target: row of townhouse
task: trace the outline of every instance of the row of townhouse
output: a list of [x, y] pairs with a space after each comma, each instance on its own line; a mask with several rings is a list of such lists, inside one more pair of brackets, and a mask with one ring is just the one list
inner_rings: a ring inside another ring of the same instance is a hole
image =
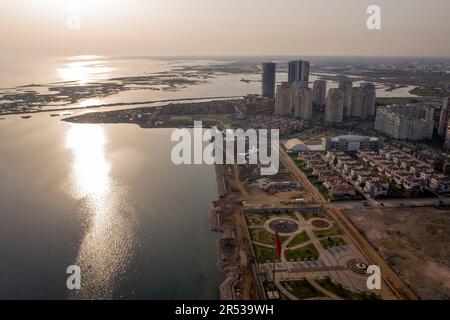
[[427, 179], [429, 187], [436, 192], [441, 193], [446, 193], [450, 192], [450, 179], [445, 175], [437, 173], [432, 175]]
[[375, 168], [381, 173], [404, 188], [408, 192], [421, 192], [427, 187], [434, 191], [439, 193], [450, 192], [450, 179], [446, 176], [435, 171], [430, 165], [419, 160], [399, 150], [390, 148], [380, 150], [379, 153], [371, 151], [361, 151], [358, 155], [361, 160]]
[[346, 154], [341, 152], [330, 152], [326, 154], [330, 164], [330, 165], [334, 166], [341, 174], [345, 176], [349, 179], [355, 181], [358, 185], [362, 186], [362, 188], [365, 192], [370, 194], [375, 197], [384, 196], [388, 194], [389, 188], [389, 183], [383, 182], [381, 181], [380, 177], [367, 170], [367, 166], [365, 165], [363, 161], [354, 159]]
[[423, 192], [426, 187], [426, 182], [418, 177], [414, 174], [407, 170], [400, 168], [393, 168], [386, 171], [391, 179], [397, 183], [395, 184], [402, 186], [407, 192], [412, 193], [418, 193]]
[[423, 188], [427, 187], [436, 192], [441, 193], [450, 192], [450, 179], [445, 175], [434, 170], [431, 165], [423, 162], [401, 151], [394, 149], [394, 152], [385, 151], [386, 157], [391, 156], [391, 159], [401, 168], [414, 175], [408, 179], [406, 179], [406, 189]]
[[327, 158], [321, 154], [317, 153], [315, 154], [300, 154], [299, 156], [300, 160], [304, 161], [307, 168], [312, 170], [313, 174], [317, 176], [319, 181], [328, 189], [331, 195], [336, 196], [345, 196], [347, 195], [352, 196], [356, 195], [357, 190], [351, 185], [339, 174], [333, 168], [329, 163]]
[[[362, 161], [371, 166], [376, 168], [380, 173], [384, 175], [389, 179], [405, 189], [405, 191], [412, 193], [417, 192], [422, 192], [427, 185], [415, 175], [417, 164], [418, 166], [417, 160], [413, 159], [408, 155], [400, 151], [393, 149], [383, 149], [378, 152], [364, 151], [360, 152], [358, 156]], [[414, 168], [413, 172], [409, 171], [413, 166]]]

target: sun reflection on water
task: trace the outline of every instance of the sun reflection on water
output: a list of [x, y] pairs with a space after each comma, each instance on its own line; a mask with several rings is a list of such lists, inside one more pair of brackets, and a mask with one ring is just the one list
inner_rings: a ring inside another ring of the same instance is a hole
[[57, 68], [57, 72], [62, 81], [69, 82], [76, 82], [80, 84], [86, 84], [90, 82], [103, 79], [103, 80], [107, 79], [107, 75], [114, 71], [114, 68], [109, 67], [105, 66], [104, 60], [98, 59], [98, 57], [93, 56], [88, 59], [74, 59], [69, 62], [65, 63], [63, 67]]
[[111, 168], [104, 155], [104, 147], [106, 142], [104, 132], [101, 127], [93, 125], [87, 126], [74, 126], [69, 130], [66, 141], [66, 146], [74, 151], [75, 158], [73, 165], [74, 174], [77, 181], [78, 193], [80, 197], [88, 196], [103, 196], [108, 192], [109, 174]]
[[125, 273], [135, 245], [135, 230], [137, 225], [134, 207], [126, 199], [126, 189], [111, 177], [111, 165], [107, 160], [105, 154], [105, 148], [107, 140], [104, 128], [98, 125], [77, 125], [70, 126], [66, 139], [66, 147], [72, 150], [73, 154], [72, 172], [73, 178], [72, 194], [80, 204], [79, 212], [82, 216], [86, 226], [83, 238], [80, 245], [78, 257], [76, 263], [82, 269], [82, 290], [72, 293], [74, 298], [89, 299], [106, 299], [111, 298], [121, 276]]

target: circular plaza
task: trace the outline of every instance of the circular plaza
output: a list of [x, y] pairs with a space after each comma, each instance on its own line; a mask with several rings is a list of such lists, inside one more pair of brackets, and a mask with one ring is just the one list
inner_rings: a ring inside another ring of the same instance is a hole
[[292, 219], [284, 218], [274, 218], [267, 222], [267, 228], [270, 232], [274, 233], [278, 232], [280, 234], [287, 235], [292, 234], [296, 232], [300, 229], [299, 223]]

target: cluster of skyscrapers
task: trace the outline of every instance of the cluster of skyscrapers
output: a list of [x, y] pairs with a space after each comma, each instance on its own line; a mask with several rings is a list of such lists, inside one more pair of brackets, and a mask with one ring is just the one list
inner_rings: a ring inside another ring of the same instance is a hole
[[297, 60], [288, 62], [288, 82], [284, 82], [280, 85], [277, 88], [275, 104], [275, 114], [282, 116], [293, 116], [293, 117], [305, 120], [311, 120], [312, 116], [313, 100], [313, 91], [308, 87], [309, 81], [309, 75], [310, 65], [309, 61]]
[[[412, 140], [433, 139], [435, 124], [433, 107], [418, 105], [393, 105], [376, 108], [376, 89], [373, 83], [363, 83], [358, 87], [354, 87], [351, 79], [347, 77], [338, 78], [338, 87], [327, 89], [327, 80], [316, 80], [311, 90], [309, 83], [310, 61], [295, 60], [288, 63], [288, 81], [276, 86], [276, 80], [277, 64], [272, 62], [262, 63], [262, 94], [263, 98], [275, 99], [275, 114], [279, 116], [293, 117], [307, 121], [311, 121], [314, 113], [321, 113], [325, 124], [340, 124], [346, 119], [375, 119], [375, 129], [394, 138], [402, 140]], [[445, 138], [445, 147], [450, 150], [450, 108], [447, 97], [443, 101], [438, 127], [438, 136]]]
[[312, 116], [312, 107], [313, 99], [312, 90], [308, 88], [310, 63], [308, 61], [298, 60], [290, 61], [288, 65], [288, 82], [284, 82], [276, 88], [277, 90], [275, 94], [276, 74], [276, 64], [271, 62], [263, 63], [262, 68], [262, 95], [266, 98], [275, 98], [275, 110], [277, 115], [284, 116], [291, 116], [306, 120], [310, 120]]
[[325, 115], [324, 117], [325, 123], [340, 123], [346, 118], [354, 118], [365, 119], [374, 117], [376, 110], [376, 87], [371, 83], [362, 83], [360, 87], [353, 87], [352, 81], [348, 78], [343, 77], [339, 81], [338, 88], [329, 90], [325, 106]]
[[281, 116], [291, 116], [308, 121], [312, 119], [313, 109], [322, 112], [324, 109], [324, 120], [326, 124], [341, 123], [347, 117], [355, 117], [364, 119], [375, 116], [375, 104], [376, 96], [375, 85], [368, 83], [364, 84], [354, 89], [352, 81], [348, 78], [344, 78], [340, 79], [338, 88], [329, 89], [327, 95], [327, 82], [324, 80], [318, 80], [314, 82], [313, 89], [309, 88], [309, 79], [310, 65], [309, 61], [299, 60], [295, 60], [288, 63], [288, 82], [284, 82], [278, 85], [275, 94], [276, 70], [276, 64], [271, 62], [263, 64], [262, 86], [263, 96], [267, 98], [275, 98], [275, 114]]

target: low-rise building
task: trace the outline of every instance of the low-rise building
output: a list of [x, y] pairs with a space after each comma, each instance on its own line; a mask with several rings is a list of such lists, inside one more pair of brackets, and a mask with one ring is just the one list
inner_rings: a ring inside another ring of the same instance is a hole
[[435, 175], [431, 177], [430, 182], [430, 188], [434, 191], [440, 193], [445, 193], [450, 192], [450, 179], [444, 175]]
[[410, 167], [410, 172], [418, 176], [421, 176], [421, 173], [424, 172], [428, 172], [433, 171], [432, 167], [431, 165], [419, 162], [418, 162]]
[[366, 171], [362, 172], [360, 172], [357, 177], [357, 180], [356, 180], [358, 184], [362, 184], [367, 183], [365, 182], [371, 179], [372, 175], [370, 172]]
[[325, 151], [332, 150], [339, 150], [347, 152], [357, 152], [362, 149], [366, 149], [377, 150], [381, 147], [381, 142], [378, 138], [374, 137], [370, 137], [355, 135], [344, 135], [331, 138], [322, 138], [322, 146]]
[[330, 193], [335, 196], [343, 196], [347, 195], [352, 196], [356, 195], [357, 190], [352, 186], [346, 183], [339, 183], [341, 184], [336, 184], [332, 185], [330, 189]]
[[389, 191], [389, 183], [385, 182], [378, 181], [374, 181], [370, 180], [371, 181], [366, 181], [364, 189], [365, 191], [375, 197], [383, 196], [387, 196]]
[[414, 176], [410, 176], [406, 178], [405, 178], [402, 184], [402, 186], [405, 190], [406, 192], [411, 193], [418, 193], [423, 192], [423, 191], [425, 187], [426, 186], [424, 181]]
[[403, 185], [403, 184], [406, 180], [410, 180], [416, 177], [409, 172], [405, 170], [399, 169], [401, 170], [396, 171], [393, 176], [393, 180], [399, 185]]
[[323, 150], [321, 145], [308, 145], [299, 139], [289, 139], [285, 144], [286, 151], [289, 153], [305, 153], [318, 152], [322, 152]]

